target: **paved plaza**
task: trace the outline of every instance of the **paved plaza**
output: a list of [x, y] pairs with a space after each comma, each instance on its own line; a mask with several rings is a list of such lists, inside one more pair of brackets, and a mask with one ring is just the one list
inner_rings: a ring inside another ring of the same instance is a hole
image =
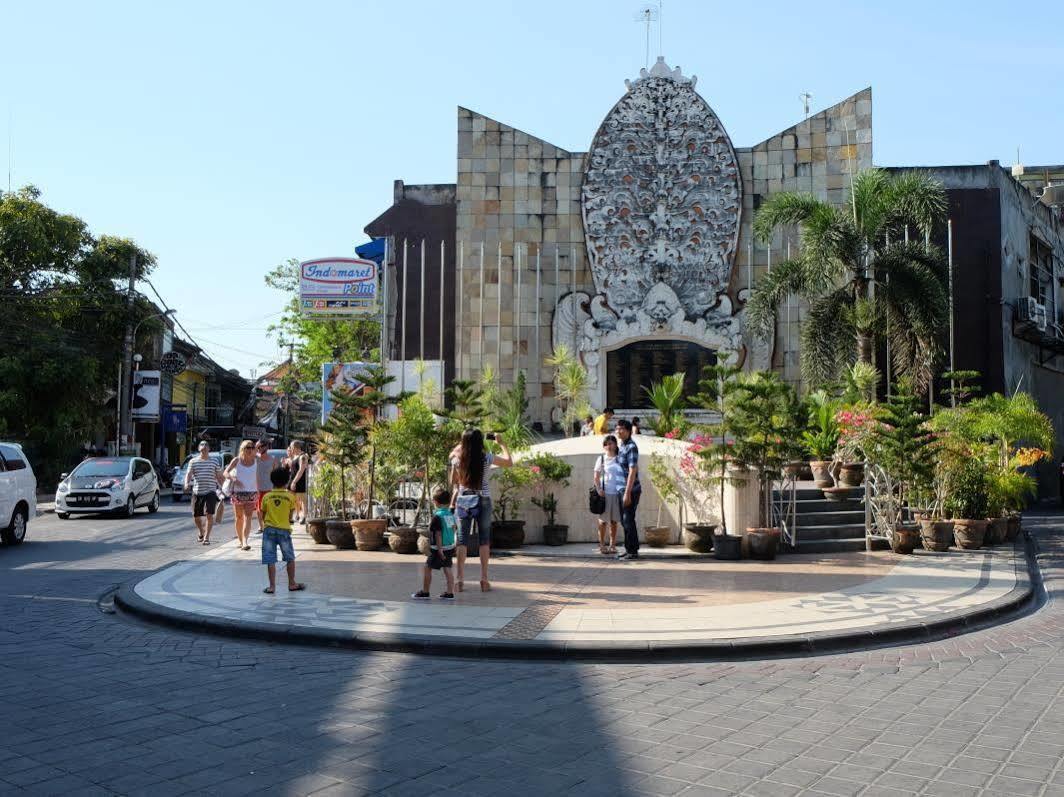
[[[62, 522], [49, 515], [36, 521], [24, 546], [0, 549], [0, 687], [4, 706], [0, 793], [164, 795], [190, 794], [513, 795], [891, 795], [1064, 795], [1064, 525], [1057, 514], [1029, 518], [1047, 591], [1045, 604], [1022, 617], [944, 640], [842, 654], [747, 660], [634, 664], [476, 659], [333, 649], [242, 640], [179, 631], [134, 619], [113, 606], [113, 589], [203, 553], [190, 534], [186, 507], [165, 507], [159, 515], [125, 521], [87, 518]], [[847, 572], [828, 590], [846, 590], [885, 576]], [[894, 566], [891, 557], [879, 554], [870, 569]], [[787, 560], [772, 564], [785, 579]]]
[[[466, 648], [480, 653], [545, 651], [649, 653], [743, 651], [745, 646], [775, 643], [777, 653], [789, 642], [805, 649], [823, 640], [839, 642], [854, 634], [873, 634], [958, 619], [1022, 601], [1030, 592], [1023, 546], [898, 557], [890, 552], [782, 556], [771, 562], [678, 558], [622, 562], [587, 551], [587, 545], [507, 553], [491, 561], [493, 591], [481, 593], [476, 563], [467, 572], [467, 589], [452, 602], [412, 600], [411, 593], [418, 587], [423, 556], [378, 552], [338, 551], [297, 532], [298, 578], [309, 585], [305, 593], [262, 595], [263, 573], [257, 551], [243, 552], [232, 542], [157, 573], [124, 591], [121, 604], [154, 617], [230, 632], [238, 628], [376, 645], [446, 643], [445, 651]], [[444, 591], [442, 574], [436, 574], [435, 594]]]

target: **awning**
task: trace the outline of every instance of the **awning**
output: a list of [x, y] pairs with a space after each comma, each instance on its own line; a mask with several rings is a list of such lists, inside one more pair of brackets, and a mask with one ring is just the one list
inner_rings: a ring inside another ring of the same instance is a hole
[[382, 263], [385, 250], [385, 238], [381, 237], [356, 247], [355, 251], [358, 256], [365, 259], [372, 260], [380, 264]]

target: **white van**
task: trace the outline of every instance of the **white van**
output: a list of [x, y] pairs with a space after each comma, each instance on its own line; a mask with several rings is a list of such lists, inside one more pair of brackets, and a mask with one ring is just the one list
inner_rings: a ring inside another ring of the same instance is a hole
[[36, 517], [36, 494], [37, 482], [32, 469], [21, 447], [17, 444], [0, 442], [0, 539], [4, 544], [13, 545], [19, 544], [24, 540], [29, 520]]

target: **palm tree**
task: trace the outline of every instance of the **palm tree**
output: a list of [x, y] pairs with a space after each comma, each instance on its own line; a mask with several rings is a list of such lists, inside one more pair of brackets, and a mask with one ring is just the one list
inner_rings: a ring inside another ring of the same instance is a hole
[[868, 169], [853, 177], [850, 206], [841, 209], [805, 193], [776, 193], [763, 204], [754, 221], [754, 234], [767, 243], [778, 226], [798, 225], [803, 239], [799, 254], [779, 264], [757, 281], [745, 309], [755, 334], [767, 338], [774, 334], [777, 308], [791, 294], [808, 301], [809, 309], [801, 334], [801, 359], [804, 376], [815, 386], [837, 378], [843, 367], [855, 361], [871, 363], [875, 334], [886, 334], [896, 374], [909, 376], [921, 391], [929, 382], [937, 349], [936, 339], [948, 311], [945, 268], [940, 252], [919, 242], [905, 243], [904, 229], [908, 225], [924, 236], [946, 215], [946, 195], [940, 183], [915, 171], [892, 176], [879, 169]]

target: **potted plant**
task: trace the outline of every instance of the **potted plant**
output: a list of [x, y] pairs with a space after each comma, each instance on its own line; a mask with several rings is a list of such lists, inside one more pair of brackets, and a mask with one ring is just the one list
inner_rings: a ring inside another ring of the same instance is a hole
[[[711, 460], [702, 456], [702, 452], [715, 443], [708, 435], [696, 431], [679, 462], [677, 473], [677, 487], [681, 494], [682, 507], [692, 507], [695, 512], [699, 504], [707, 497], [706, 493], [714, 486]], [[717, 524], [697, 521], [685, 521], [682, 525], [681, 539], [686, 548], [695, 553], [705, 554], [712, 552]]]
[[686, 420], [681, 412], [685, 403], [684, 394], [685, 373], [680, 372], [665, 376], [658, 382], [652, 383], [649, 388], [642, 387], [658, 414], [650, 419], [655, 432], [659, 437], [675, 432], [681, 437], [685, 435], [687, 428]]
[[774, 559], [780, 541], [780, 529], [772, 524], [772, 483], [780, 478], [783, 465], [790, 460], [799, 433], [794, 423], [797, 398], [792, 388], [773, 372], [754, 372], [740, 375], [738, 386], [732, 396], [729, 426], [734, 439], [734, 456], [736, 461], [750, 468], [758, 485], [759, 526], [745, 529], [743, 544], [748, 557], [758, 559]]
[[823, 390], [812, 393], [808, 398], [809, 408], [808, 428], [802, 432], [802, 440], [810, 457], [809, 465], [816, 487], [823, 489], [834, 486], [834, 480], [831, 474], [832, 465], [839, 438], [839, 429], [835, 419], [836, 403]]
[[327, 533], [327, 523], [339, 519], [334, 515], [335, 497], [339, 491], [339, 469], [326, 459], [320, 452], [318, 458], [311, 466], [311, 477], [308, 482], [311, 501], [311, 516], [307, 520], [307, 531], [316, 544], [329, 544]]
[[568, 526], [555, 524], [558, 502], [552, 485], [568, 486], [572, 470], [571, 465], [555, 455], [547, 452], [541, 452], [529, 457], [526, 461], [533, 474], [533, 495], [530, 501], [545, 513], [547, 522], [543, 528], [544, 544], [554, 546], [564, 545], [567, 541]]
[[644, 527], [644, 538], [648, 546], [659, 548], [665, 547], [671, 542], [672, 532], [670, 527], [661, 525], [661, 516], [663, 507], [669, 502], [676, 501], [679, 506], [679, 515], [682, 524], [682, 498], [672, 469], [664, 456], [660, 454], [650, 456], [648, 470], [652, 483], [660, 497], [656, 525]]
[[[704, 474], [707, 485], [719, 489], [720, 513], [720, 525], [713, 538], [712, 549], [715, 558], [722, 560], [737, 560], [741, 558], [742, 534], [729, 534], [724, 509], [726, 486], [740, 487], [746, 484], [747, 469], [735, 460], [734, 440], [730, 440], [733, 397], [739, 389], [739, 367], [726, 364], [718, 364], [704, 369], [695, 401], [699, 406], [717, 413], [718, 423], [706, 426], [704, 435], [688, 451], [698, 458], [697, 473]], [[691, 469], [697, 467], [691, 462]]]
[[953, 519], [954, 538], [958, 546], [965, 549], [977, 549], [982, 546], [987, 525], [987, 481], [983, 466], [975, 461], [970, 461], [951, 477], [946, 498], [946, 510]]
[[572, 436], [582, 419], [591, 413], [587, 397], [589, 383], [588, 370], [573, 352], [565, 344], [555, 344], [552, 356], [545, 359], [545, 364], [555, 369], [554, 383], [555, 396], [560, 405], [562, 426], [567, 437]]
[[515, 549], [524, 544], [524, 520], [514, 517], [522, 504], [520, 494], [534, 482], [534, 473], [526, 462], [518, 461], [512, 467], [496, 469], [491, 476], [498, 488], [497, 497], [493, 503], [492, 538], [492, 547], [500, 549]]
[[870, 405], [853, 405], [844, 407], [837, 411], [835, 418], [839, 432], [839, 443], [835, 456], [838, 487], [859, 487], [864, 481], [864, 462], [868, 457], [868, 451], [878, 431], [878, 424], [875, 411]]

